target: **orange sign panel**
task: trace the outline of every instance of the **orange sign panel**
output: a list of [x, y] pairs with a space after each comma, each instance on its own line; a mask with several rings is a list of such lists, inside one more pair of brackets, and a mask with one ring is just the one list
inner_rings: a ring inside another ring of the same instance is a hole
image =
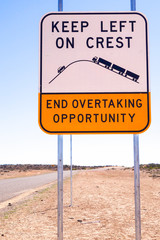
[[149, 84], [148, 61], [148, 33], [147, 20], [142, 14], [137, 12], [99, 13], [70, 13], [61, 12], [57, 13], [50, 13], [44, 16], [40, 23], [40, 70], [39, 105], [39, 124], [42, 130], [49, 134], [98, 133], [140, 133], [146, 130], [150, 124], [150, 95]]
[[113, 93], [108, 94], [41, 94], [39, 97], [39, 101], [41, 102], [40, 109], [40, 118], [41, 128], [45, 131], [49, 133], [89, 133], [87, 132], [94, 133], [119, 133], [123, 133], [140, 132], [144, 131], [148, 128], [149, 124], [148, 119], [150, 119], [148, 107], [147, 108], [150, 96], [145, 93], [140, 94], [134, 93], [130, 94], [126, 93], [121, 94]]

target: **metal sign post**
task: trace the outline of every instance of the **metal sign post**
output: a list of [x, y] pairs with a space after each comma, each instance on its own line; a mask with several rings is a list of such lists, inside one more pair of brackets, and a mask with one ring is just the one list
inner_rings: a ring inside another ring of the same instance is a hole
[[[63, 137], [62, 135], [58, 135], [58, 240], [63, 240]], [[62, 11], [63, 9], [63, 0], [58, 0], [58, 11]]]
[[[135, 226], [136, 236], [136, 240], [141, 240], [141, 219], [140, 202], [140, 178], [139, 161], [139, 135], [133, 135], [134, 147], [134, 177], [135, 195]], [[131, 11], [136, 11], [136, 0], [131, 0]]]
[[63, 11], [63, 0], [58, 0], [58, 11]]
[[140, 178], [139, 161], [139, 135], [133, 135], [134, 139], [134, 176], [135, 194], [135, 224], [136, 236], [136, 240], [141, 240], [141, 219], [140, 202]]
[[70, 207], [72, 207], [72, 135], [70, 135]]
[[58, 135], [58, 240], [63, 240], [63, 137], [62, 135]]

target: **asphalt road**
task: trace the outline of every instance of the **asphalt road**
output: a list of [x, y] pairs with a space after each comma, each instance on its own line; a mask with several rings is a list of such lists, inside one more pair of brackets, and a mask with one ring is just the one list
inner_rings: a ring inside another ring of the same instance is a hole
[[[8, 200], [25, 192], [28, 190], [34, 189], [36, 188], [55, 181], [57, 180], [57, 172], [52, 172], [54, 173], [50, 173], [41, 175], [26, 177], [17, 178], [9, 179], [4, 179], [0, 180], [0, 202], [2, 202]], [[65, 178], [70, 176], [70, 171], [64, 171], [63, 173], [63, 177]], [[74, 172], [73, 173], [74, 175]]]

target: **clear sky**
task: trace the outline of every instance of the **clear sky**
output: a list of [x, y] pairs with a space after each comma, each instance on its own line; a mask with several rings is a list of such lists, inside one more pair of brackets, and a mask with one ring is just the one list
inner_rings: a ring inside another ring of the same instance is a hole
[[[1, 83], [0, 106], [0, 164], [57, 164], [57, 136], [46, 134], [40, 130], [38, 123], [38, 95], [39, 73], [39, 23], [42, 16], [49, 12], [53, 12], [57, 11], [58, 5], [58, 0], [6, 0], [0, 2], [0, 79]], [[151, 99], [151, 116], [152, 120], [150, 128], [139, 136], [140, 146], [140, 163], [160, 163], [160, 85], [159, 68], [160, 42], [160, 13], [160, 0], [151, 1], [147, 0], [137, 0], [136, 5], [137, 11], [142, 12], [148, 20], [149, 24], [149, 43], [150, 65]], [[73, 164], [80, 165], [116, 165], [133, 166], [133, 135], [125, 135], [110, 134], [108, 135], [73, 135]], [[130, 0], [98, 0], [100, 1], [86, 0], [77, 1], [71, 0], [63, 0], [64, 11], [130, 11]], [[69, 164], [70, 137], [67, 134], [64, 138], [64, 164]]]

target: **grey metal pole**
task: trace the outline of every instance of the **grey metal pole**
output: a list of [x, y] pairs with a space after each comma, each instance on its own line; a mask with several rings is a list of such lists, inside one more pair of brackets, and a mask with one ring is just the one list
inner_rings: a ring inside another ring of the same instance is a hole
[[[58, 240], [63, 240], [63, 137], [62, 135], [58, 135]], [[63, 11], [63, 0], [58, 0], [58, 11]]]
[[58, 240], [63, 240], [63, 137], [62, 135], [58, 135], [58, 224]]
[[72, 135], [70, 135], [70, 205], [72, 208]]
[[135, 194], [135, 224], [136, 236], [136, 240], [141, 240], [141, 216], [140, 199], [140, 177], [139, 160], [139, 135], [135, 135], [133, 136], [134, 138], [134, 176]]
[[58, 11], [63, 11], [63, 0], [58, 0]]
[[[136, 240], [141, 240], [141, 216], [140, 199], [140, 177], [139, 160], [139, 135], [133, 135], [134, 147], [134, 178], [135, 196], [135, 226], [136, 236]], [[136, 11], [136, 0], [131, 0], [131, 11]]]
[[131, 11], [136, 11], [136, 0], [131, 0]]

